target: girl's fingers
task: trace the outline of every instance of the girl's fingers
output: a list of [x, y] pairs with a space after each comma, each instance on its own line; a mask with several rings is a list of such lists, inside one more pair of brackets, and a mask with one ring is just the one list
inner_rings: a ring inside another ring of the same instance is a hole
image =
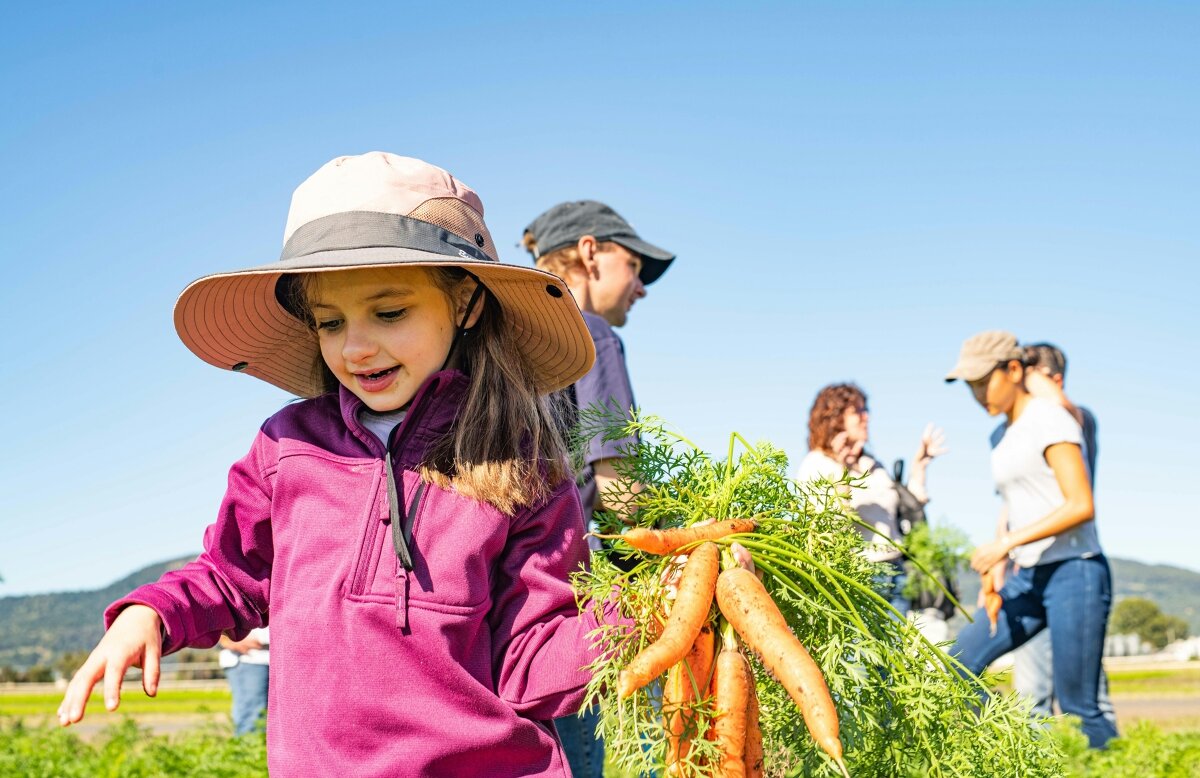
[[161, 646], [149, 642], [146, 647], [143, 665], [143, 674], [142, 685], [147, 696], [155, 697], [160, 676], [160, 658]]
[[104, 697], [107, 710], [112, 711], [116, 710], [119, 704], [123, 679], [128, 663], [109, 661], [105, 667], [104, 678]]
[[90, 657], [73, 677], [68, 687], [58, 712], [60, 725], [65, 726], [77, 722], [82, 719], [86, 705], [96, 682], [102, 678], [104, 674], [103, 663]]

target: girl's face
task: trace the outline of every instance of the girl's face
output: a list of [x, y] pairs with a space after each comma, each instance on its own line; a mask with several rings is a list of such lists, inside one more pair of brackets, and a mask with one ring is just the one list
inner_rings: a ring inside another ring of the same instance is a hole
[[[390, 412], [407, 406], [424, 380], [443, 367], [456, 331], [457, 301], [436, 285], [428, 272], [421, 268], [368, 268], [314, 274], [308, 293], [322, 357], [338, 380], [375, 412]], [[465, 299], [459, 304], [465, 309]]]
[[646, 295], [645, 288], [639, 277], [642, 265], [641, 257], [618, 244], [612, 243], [597, 248], [594, 255], [593, 277], [590, 282], [590, 297], [594, 312], [615, 327], [623, 326], [634, 303]]
[[985, 378], [967, 383], [976, 401], [992, 416], [1011, 413], [1016, 403], [1018, 395], [1023, 389], [1023, 378], [1024, 372], [1019, 362], [1011, 361], [1006, 365], [998, 366]]

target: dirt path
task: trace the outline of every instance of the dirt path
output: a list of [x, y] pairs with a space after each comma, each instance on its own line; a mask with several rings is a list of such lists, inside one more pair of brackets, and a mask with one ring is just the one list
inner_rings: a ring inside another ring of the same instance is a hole
[[1167, 731], [1195, 730], [1200, 729], [1200, 697], [1192, 696], [1178, 696], [1114, 695], [1113, 702], [1120, 730], [1125, 731], [1137, 721], [1144, 720], [1151, 722]]

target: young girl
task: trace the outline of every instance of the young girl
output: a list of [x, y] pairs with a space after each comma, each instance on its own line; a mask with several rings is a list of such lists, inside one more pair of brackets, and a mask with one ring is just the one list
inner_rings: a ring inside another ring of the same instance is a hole
[[238, 639], [269, 621], [273, 638], [267, 735], [270, 771], [277, 775], [347, 775], [564, 776], [569, 774], [550, 720], [580, 708], [596, 617], [578, 614], [568, 577], [587, 557], [580, 503], [547, 395], [586, 374], [594, 359], [591, 337], [571, 296], [559, 278], [538, 270], [498, 264], [477, 195], [446, 172], [415, 159], [373, 153], [332, 160], [294, 193], [280, 262], [202, 279], [185, 289], [175, 310], [176, 328], [190, 349], [209, 363], [258, 377], [303, 397], [264, 422], [247, 456], [233, 466], [225, 498], [198, 560], [115, 603], [106, 612], [107, 633], [71, 681], [58, 714], [63, 726], [80, 720], [93, 686], [103, 678], [107, 708], [118, 707], [121, 677], [130, 666], [142, 666], [146, 694], [156, 694], [160, 656], [187, 646], [212, 647], [224, 633]]
[[945, 380], [963, 379], [989, 415], [1007, 417], [992, 435], [992, 471], [1004, 505], [996, 540], [978, 547], [970, 564], [980, 574], [1002, 565], [1010, 555], [1018, 569], [1002, 586], [1003, 605], [994, 636], [983, 608], [959, 634], [951, 652], [972, 672], [978, 674], [996, 659], [1048, 628], [1053, 649], [1054, 690], [1063, 712], [1079, 716], [1091, 747], [1103, 747], [1117, 732], [1098, 707], [1097, 696], [1106, 625], [1112, 598], [1110, 572], [1096, 533], [1092, 492], [1081, 446], [1083, 438], [1078, 423], [1061, 404], [1030, 394], [1026, 385], [1024, 355], [1013, 334], [989, 330], [965, 341], [958, 363]]

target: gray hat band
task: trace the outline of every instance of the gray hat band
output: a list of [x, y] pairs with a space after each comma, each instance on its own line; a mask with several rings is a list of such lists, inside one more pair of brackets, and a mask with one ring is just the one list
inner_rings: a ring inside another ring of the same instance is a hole
[[284, 246], [280, 258], [281, 262], [321, 252], [386, 247], [412, 249], [472, 260], [491, 262], [498, 261], [463, 237], [431, 223], [403, 215], [369, 211], [350, 211], [333, 214], [310, 221], [297, 228]]

